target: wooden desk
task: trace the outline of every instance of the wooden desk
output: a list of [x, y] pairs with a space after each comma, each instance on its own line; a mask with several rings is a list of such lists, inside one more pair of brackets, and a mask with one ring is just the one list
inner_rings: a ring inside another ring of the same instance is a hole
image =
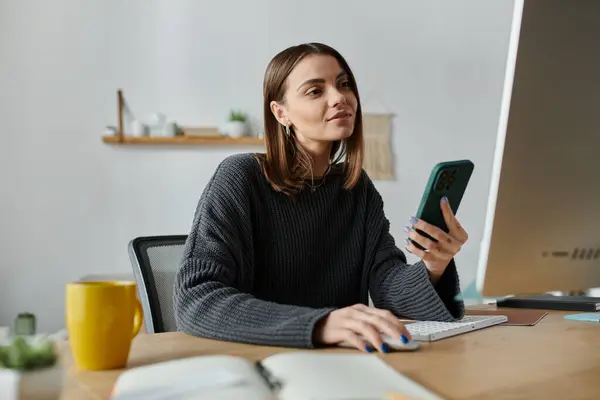
[[[433, 391], [448, 399], [600, 399], [600, 324], [564, 320], [563, 316], [568, 313], [551, 311], [534, 327], [497, 326], [431, 343], [424, 343], [420, 351], [394, 353], [380, 356], [394, 368]], [[128, 368], [184, 357], [213, 354], [233, 354], [253, 360], [257, 360], [278, 352], [297, 351], [293, 349], [253, 346], [195, 338], [182, 333], [140, 334], [133, 342]], [[78, 371], [74, 365], [70, 351], [66, 344], [61, 344], [62, 361], [68, 369], [68, 382], [61, 399], [107, 399], [112, 386], [122, 370], [94, 372]], [[334, 348], [320, 351], [347, 352], [352, 350]]]

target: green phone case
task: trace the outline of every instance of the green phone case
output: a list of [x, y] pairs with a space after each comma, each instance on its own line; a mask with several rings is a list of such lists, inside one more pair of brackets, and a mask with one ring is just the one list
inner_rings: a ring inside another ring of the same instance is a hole
[[[417, 212], [416, 217], [438, 227], [448, 233], [448, 230], [441, 209], [441, 199], [446, 196], [453, 212], [456, 215], [474, 168], [474, 164], [469, 160], [452, 161], [442, 162], [435, 165], [431, 173], [424, 192]], [[416, 230], [426, 237], [435, 240], [425, 233], [419, 230]], [[418, 243], [412, 242], [416, 247], [423, 249]]]

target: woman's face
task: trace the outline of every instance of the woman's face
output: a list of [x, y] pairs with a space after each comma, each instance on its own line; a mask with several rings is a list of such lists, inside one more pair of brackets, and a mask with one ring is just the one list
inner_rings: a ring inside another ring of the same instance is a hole
[[274, 114], [281, 123], [290, 125], [301, 142], [329, 142], [346, 139], [352, 135], [354, 129], [355, 117], [357, 109], [357, 100], [348, 77], [334, 57], [325, 55], [309, 55], [299, 62], [288, 76], [286, 82], [286, 91], [283, 105], [272, 103], [271, 107]]

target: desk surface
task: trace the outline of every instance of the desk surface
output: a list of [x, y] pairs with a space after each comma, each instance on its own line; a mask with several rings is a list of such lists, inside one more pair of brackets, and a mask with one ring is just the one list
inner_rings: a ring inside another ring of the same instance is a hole
[[[497, 326], [430, 343], [424, 343], [420, 351], [395, 353], [379, 356], [397, 370], [447, 399], [539, 399], [543, 398], [600, 399], [600, 324], [564, 320], [563, 316], [568, 313], [550, 311], [548, 315], [533, 327], [507, 326]], [[165, 333], [161, 334], [142, 334], [133, 339], [128, 368], [184, 357], [213, 354], [233, 354], [253, 360], [257, 360], [278, 352], [291, 351], [296, 349], [254, 346], [196, 338], [182, 333]], [[61, 399], [107, 399], [112, 386], [122, 370], [92, 372], [80, 371], [74, 366], [71, 353], [66, 342], [60, 345], [62, 361], [68, 370], [68, 381]], [[348, 352], [352, 350], [334, 348], [320, 351]]]

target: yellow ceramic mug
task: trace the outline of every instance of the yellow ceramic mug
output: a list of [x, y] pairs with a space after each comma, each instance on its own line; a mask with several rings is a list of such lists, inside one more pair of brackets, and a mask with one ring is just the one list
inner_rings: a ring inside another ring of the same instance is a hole
[[143, 311], [137, 296], [137, 287], [135, 282], [125, 281], [102, 281], [100, 282], [76, 282], [67, 284], [66, 291], [66, 321], [71, 349], [76, 364], [80, 369], [89, 370], [100, 370], [120, 368], [124, 368], [128, 360], [132, 339], [139, 331], [142, 324]]

